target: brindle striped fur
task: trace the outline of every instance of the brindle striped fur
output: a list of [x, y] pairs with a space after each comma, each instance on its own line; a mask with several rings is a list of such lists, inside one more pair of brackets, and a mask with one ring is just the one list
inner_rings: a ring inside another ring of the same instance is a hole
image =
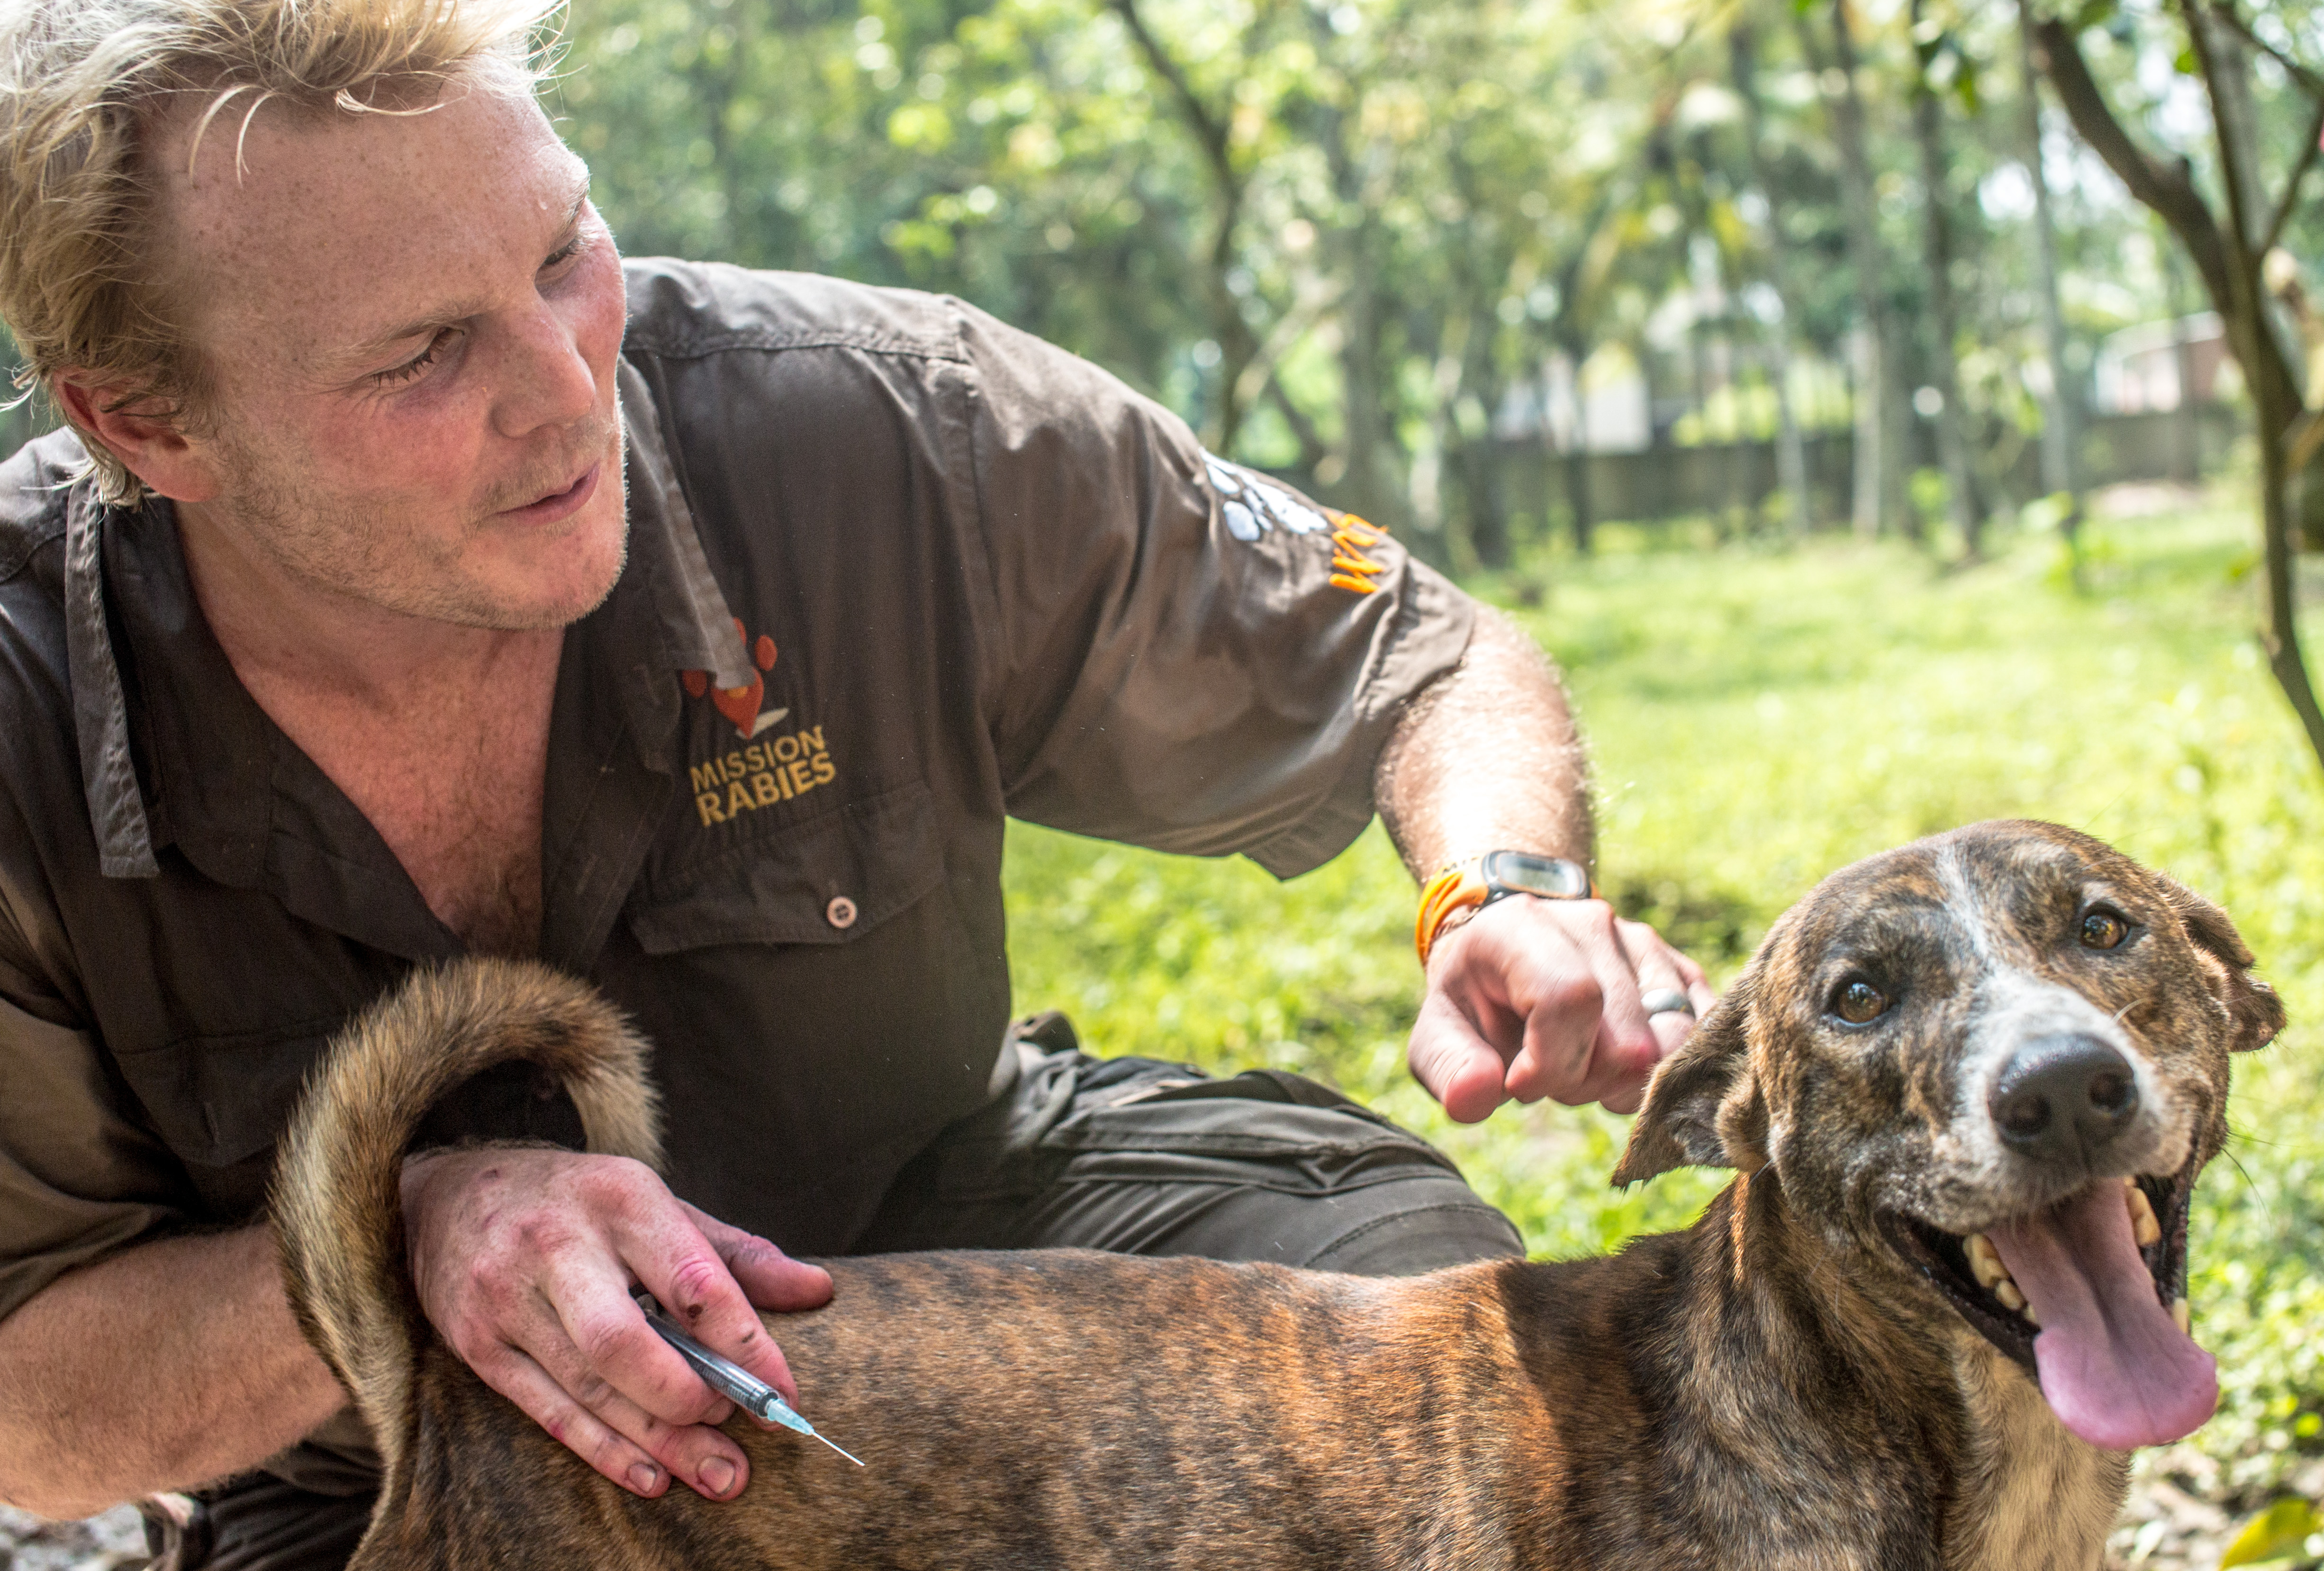
[[346, 1381], [383, 1444], [388, 1482], [355, 1568], [1556, 1568], [1560, 1571], [2015, 1571], [2096, 1566], [2126, 1465], [2069, 1437], [2022, 1372], [1973, 1334], [1854, 1224], [1865, 1151], [1926, 1160], [1911, 1131], [1941, 1124], [1942, 1037], [1865, 1075], [1820, 1073], [1799, 1013], [1820, 941], [1880, 910], [1885, 890], [1943, 903], [1948, 856], [2010, 871], [2038, 906], [2044, 881], [2097, 873], [2135, 893], [2158, 938], [2140, 986], [2158, 1021], [2187, 1034], [2178, 1069], [2204, 1097], [2200, 1155], [2218, 1148], [2228, 1048], [2263, 1042], [2282, 1019], [2223, 915], [2088, 839], [2043, 825], [1990, 825], [1907, 848], [1836, 876], [1784, 919], [1731, 995], [1658, 1075], [1618, 1179], [1696, 1160], [1745, 1169], [1693, 1228], [1578, 1263], [1490, 1263], [1399, 1280], [1082, 1252], [933, 1254], [835, 1261], [830, 1308], [770, 1320], [799, 1380], [802, 1409], [869, 1462], [860, 1472], [808, 1440], [734, 1421], [753, 1479], [738, 1502], [715, 1505], [681, 1488], [642, 1502], [604, 1480], [473, 1377], [423, 1322], [403, 1272], [394, 1172], [415, 1123], [448, 1086], [508, 1057], [549, 1065], [573, 1086], [594, 1145], [651, 1159], [654, 1119], [639, 1044], [585, 988], [535, 967], [485, 961], [423, 975], [345, 1034], [286, 1145], [275, 1206], [290, 1293], [316, 1345]]

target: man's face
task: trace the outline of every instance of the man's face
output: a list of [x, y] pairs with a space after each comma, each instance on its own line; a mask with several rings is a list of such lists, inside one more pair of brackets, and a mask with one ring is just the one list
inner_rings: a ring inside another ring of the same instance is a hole
[[304, 586], [406, 615], [475, 627], [512, 629], [561, 626], [596, 605], [619, 575], [626, 540], [615, 368], [625, 314], [613, 239], [586, 199], [586, 171], [513, 79], [482, 74], [449, 85], [429, 113], [304, 117], [274, 106], [259, 108], [237, 154], [243, 105], [231, 102], [208, 129], [189, 176], [189, 124], [156, 149], [165, 189], [159, 238], [177, 257], [171, 282], [210, 377], [210, 404], [189, 439], [210, 482], [183, 504], [189, 528], [215, 530], [224, 548]]

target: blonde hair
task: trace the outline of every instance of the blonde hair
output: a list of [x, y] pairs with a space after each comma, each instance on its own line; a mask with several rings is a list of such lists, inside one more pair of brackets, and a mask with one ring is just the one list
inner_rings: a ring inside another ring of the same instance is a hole
[[[274, 100], [309, 115], [403, 112], [472, 66], [493, 61], [535, 84], [545, 68], [561, 0], [0, 0], [0, 312], [23, 356], [15, 384], [51, 392], [64, 370], [88, 371], [115, 385], [109, 407], [137, 407], [172, 421], [199, 417], [203, 371], [175, 318], [152, 248], [155, 183], [146, 162], [156, 127], [180, 115], [195, 114], [196, 139], [218, 127], [239, 139], [260, 107]], [[105, 501], [134, 505], [143, 485], [86, 431], [90, 470]]]

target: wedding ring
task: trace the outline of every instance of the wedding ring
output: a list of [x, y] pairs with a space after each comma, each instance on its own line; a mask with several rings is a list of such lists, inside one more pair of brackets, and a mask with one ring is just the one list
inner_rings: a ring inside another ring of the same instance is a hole
[[1665, 988], [1643, 991], [1640, 1001], [1645, 1012], [1650, 1016], [1668, 1012], [1683, 1012], [1692, 1017], [1695, 1012], [1692, 1000], [1686, 993], [1679, 989]]

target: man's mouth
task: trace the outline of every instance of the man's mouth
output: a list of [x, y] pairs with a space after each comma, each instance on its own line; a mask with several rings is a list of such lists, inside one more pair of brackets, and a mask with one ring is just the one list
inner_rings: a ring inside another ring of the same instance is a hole
[[2190, 1339], [2186, 1292], [2188, 1220], [2197, 1161], [2191, 1160], [2176, 1176], [2101, 1179], [2047, 1207], [1960, 1236], [1899, 1213], [1885, 1213], [1882, 1224], [1892, 1244], [1981, 1335], [2034, 1375], [2061, 1423], [2086, 1440], [2109, 1449], [2126, 1449], [2179, 1439], [2208, 1419], [2218, 1402], [2215, 1362]]
[[576, 511], [591, 496], [603, 466], [600, 462], [591, 466], [568, 485], [542, 494], [527, 503], [506, 510], [500, 516], [519, 523], [540, 524], [557, 522]]

